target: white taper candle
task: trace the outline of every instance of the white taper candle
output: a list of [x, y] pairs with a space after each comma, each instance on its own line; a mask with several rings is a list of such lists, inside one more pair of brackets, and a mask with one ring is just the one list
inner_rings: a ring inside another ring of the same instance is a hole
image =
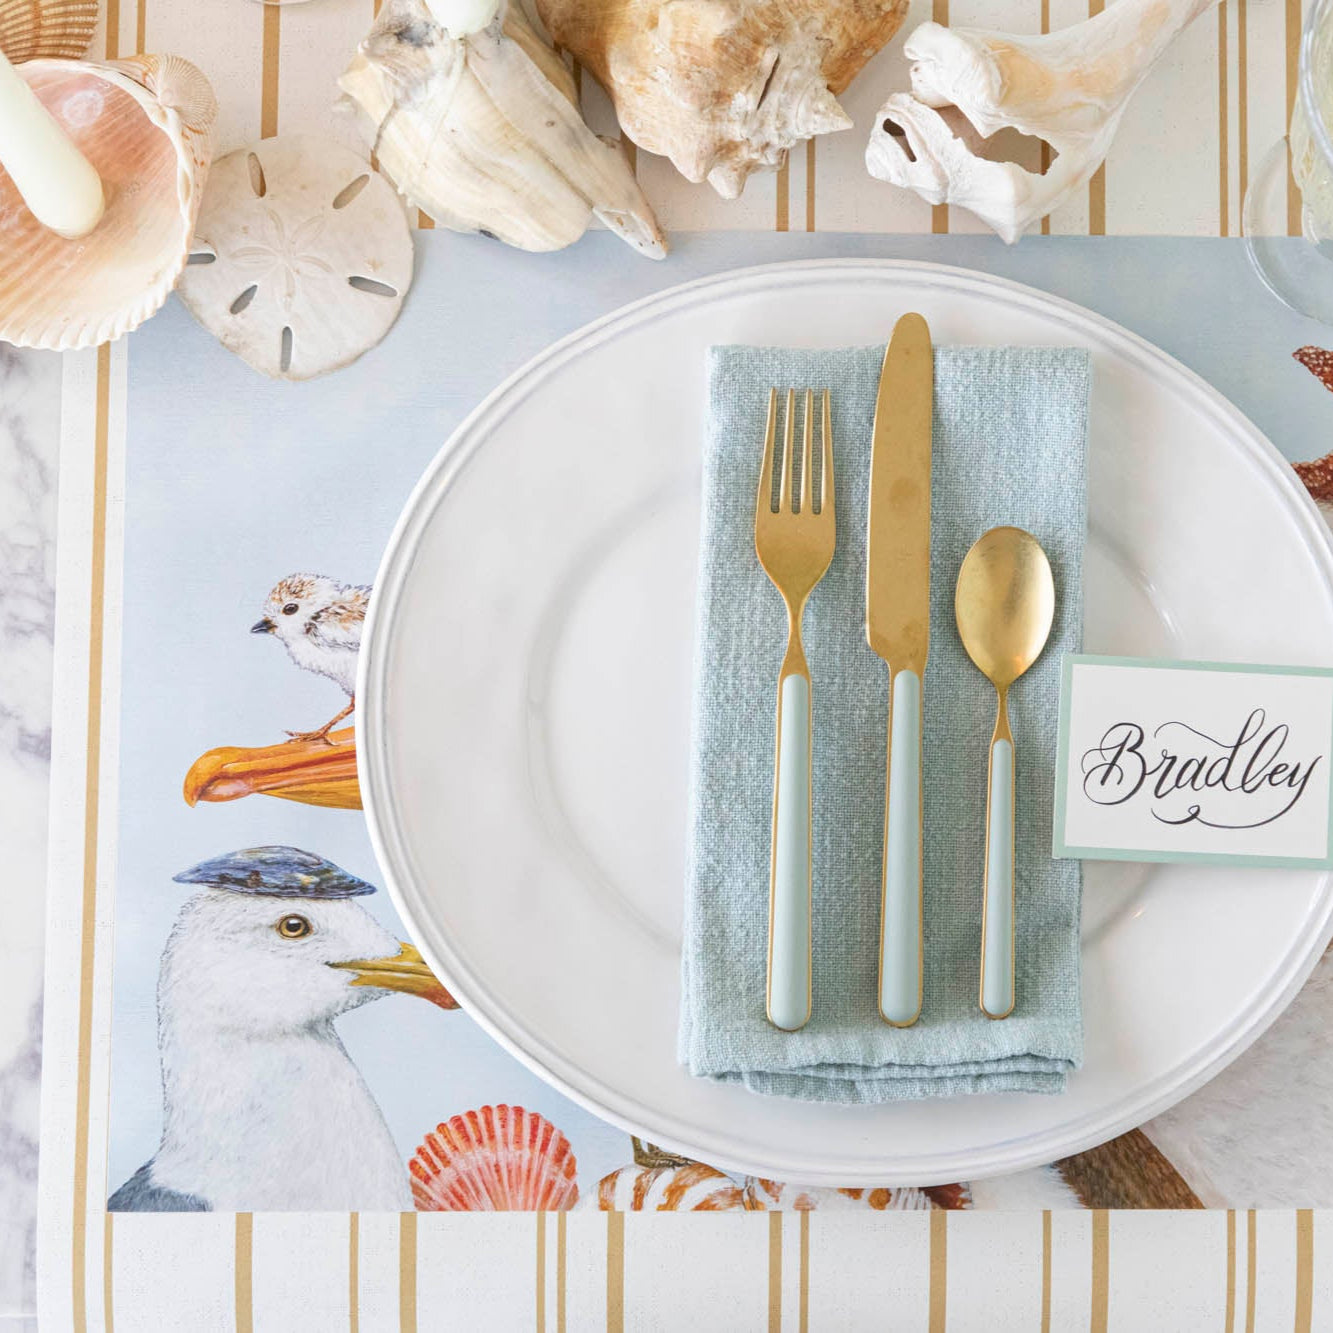
[[40, 223], [65, 237], [78, 238], [93, 230], [101, 219], [105, 207], [101, 180], [95, 170], [0, 50], [0, 165], [8, 174], [25, 203]]
[[427, 6], [438, 23], [456, 40], [479, 31], [487, 26], [499, 11], [502, 0], [426, 0]]

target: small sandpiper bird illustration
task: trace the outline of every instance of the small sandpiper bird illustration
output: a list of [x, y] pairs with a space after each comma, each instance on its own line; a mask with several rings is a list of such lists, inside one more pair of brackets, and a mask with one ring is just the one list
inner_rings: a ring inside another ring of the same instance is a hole
[[292, 741], [328, 740], [330, 730], [354, 711], [357, 661], [371, 589], [369, 585], [342, 584], [327, 576], [298, 573], [283, 578], [268, 595], [263, 617], [250, 628], [253, 634], [272, 634], [282, 642], [293, 662], [302, 669], [326, 676], [341, 686], [348, 696], [348, 704], [327, 723], [312, 732], [287, 732]]
[[158, 983], [158, 1029], [163, 1101], [163, 1132], [156, 1154], [111, 1195], [110, 1211], [411, 1210], [410, 1175], [380, 1108], [334, 1029], [339, 1015], [400, 990], [447, 1008], [457, 1007], [412, 945], [401, 943], [353, 899], [376, 892], [373, 886], [315, 854], [288, 845], [239, 850], [203, 862], [173, 877], [200, 890], [182, 906], [162, 955]]

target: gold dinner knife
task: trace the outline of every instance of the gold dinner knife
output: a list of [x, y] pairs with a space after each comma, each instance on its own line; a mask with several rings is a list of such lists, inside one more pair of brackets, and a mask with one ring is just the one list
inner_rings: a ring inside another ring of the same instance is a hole
[[889, 714], [883, 854], [879, 982], [879, 1009], [884, 1021], [898, 1028], [915, 1024], [921, 1011], [923, 972], [923, 807], [921, 773], [923, 717], [923, 681], [928, 656], [933, 365], [929, 327], [921, 314], [910, 313], [899, 318], [883, 360], [873, 427], [867, 542], [866, 635], [870, 648], [886, 661], [889, 671]]

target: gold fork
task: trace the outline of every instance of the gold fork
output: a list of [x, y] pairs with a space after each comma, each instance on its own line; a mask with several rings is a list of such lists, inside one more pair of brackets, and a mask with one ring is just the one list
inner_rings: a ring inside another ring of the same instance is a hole
[[836, 541], [830, 404], [827, 390], [822, 393], [822, 453], [817, 498], [813, 467], [814, 394], [806, 389], [800, 476], [793, 476], [795, 392], [787, 390], [779, 496], [774, 497], [778, 400], [776, 388], [770, 391], [763, 459], [756, 506], [755, 543], [759, 562], [785, 601], [788, 619], [788, 646], [779, 672], [771, 854], [766, 1013], [771, 1023], [784, 1030], [800, 1029], [811, 1013], [811, 857], [813, 812], [811, 683], [801, 635], [802, 614], [811, 592], [829, 568]]

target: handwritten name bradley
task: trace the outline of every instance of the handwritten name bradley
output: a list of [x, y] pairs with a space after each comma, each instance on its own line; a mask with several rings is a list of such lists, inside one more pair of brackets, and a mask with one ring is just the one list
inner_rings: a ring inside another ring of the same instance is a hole
[[[1153, 729], [1151, 747], [1144, 726], [1124, 720], [1109, 727], [1098, 744], [1082, 755], [1083, 793], [1098, 805], [1122, 805], [1144, 793], [1155, 819], [1174, 826], [1195, 823], [1218, 829], [1250, 829], [1272, 823], [1295, 808], [1324, 756], [1285, 758], [1291, 730], [1285, 723], [1269, 725], [1264, 709], [1255, 709], [1246, 718], [1234, 740], [1221, 740], [1180, 721], [1168, 721]], [[1210, 800], [1191, 799], [1201, 793], [1213, 793]], [[1188, 802], [1181, 810], [1175, 798]]]

